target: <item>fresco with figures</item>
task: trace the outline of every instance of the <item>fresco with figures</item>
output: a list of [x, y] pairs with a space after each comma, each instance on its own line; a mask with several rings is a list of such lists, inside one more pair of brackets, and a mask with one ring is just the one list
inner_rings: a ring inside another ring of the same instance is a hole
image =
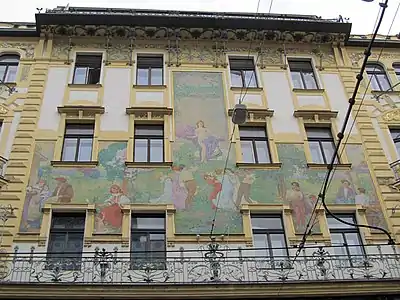
[[[37, 141], [26, 196], [20, 230], [27, 232], [39, 232], [43, 206], [47, 203], [81, 203], [96, 204], [95, 233], [121, 233], [122, 217], [120, 206], [129, 203], [164, 203], [175, 204], [176, 210], [176, 233], [209, 233], [213, 219], [216, 213], [215, 233], [222, 234], [240, 233], [243, 231], [240, 210], [240, 204], [252, 203], [275, 204], [286, 203], [292, 208], [295, 231], [302, 234], [307, 223], [325, 175], [324, 171], [311, 170], [307, 168], [303, 145], [278, 144], [278, 152], [282, 167], [278, 170], [264, 170], [238, 169], [235, 165], [236, 161], [234, 147], [229, 146], [228, 116], [224, 96], [222, 73], [214, 72], [173, 72], [174, 97], [175, 139], [172, 146], [173, 154], [173, 166], [169, 169], [125, 168], [127, 143], [122, 141], [99, 143], [99, 166], [95, 168], [52, 168], [50, 163], [53, 157], [55, 141]], [[367, 165], [365, 161], [361, 145], [348, 145], [346, 151], [353, 168], [349, 171], [337, 170], [328, 191], [327, 202], [331, 204], [360, 204], [366, 207], [367, 219], [370, 225], [387, 227], [373, 185]], [[317, 223], [314, 228], [315, 233], [320, 230]], [[227, 169], [223, 171], [227, 159]]]

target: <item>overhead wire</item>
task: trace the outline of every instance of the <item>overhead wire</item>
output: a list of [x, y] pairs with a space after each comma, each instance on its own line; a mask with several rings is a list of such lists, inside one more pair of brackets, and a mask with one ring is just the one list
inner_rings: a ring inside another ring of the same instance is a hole
[[[229, 161], [230, 152], [232, 147], [233, 142], [232, 142], [235, 132], [236, 127], [234, 124], [232, 131], [232, 133], [229, 138], [229, 143], [227, 155], [224, 165], [221, 182], [221, 188], [223, 188], [223, 184], [225, 179], [226, 171]], [[219, 193], [217, 197], [217, 200], [215, 204], [215, 209], [213, 218], [211, 223], [211, 227], [209, 235], [210, 239], [212, 238], [215, 227], [215, 224], [218, 211], [219, 207], [220, 197], [221, 193]], [[252, 79], [254, 74], [254, 72], [252, 72], [251, 76], [247, 85], [246, 84], [246, 80], [244, 85], [242, 85], [238, 103], [240, 104], [244, 101], [243, 100], [246, 95]], [[249, 59], [250, 57], [252, 44], [255, 37], [250, 40], [247, 58]], [[254, 17], [256, 19], [259, 11], [261, 0], [258, 0], [257, 7]], [[255, 64], [256, 66], [259, 58], [259, 53], [257, 53]], [[243, 90], [245, 86], [245, 93], [242, 98], [242, 96]]]
[[[349, 100], [349, 104], [344, 122], [341, 131], [338, 135], [339, 140], [335, 147], [335, 150], [328, 168], [326, 175], [316, 202], [313, 209], [312, 214], [314, 214], [317, 209], [319, 199], [321, 199], [321, 203], [319, 204], [319, 208], [323, 205], [328, 214], [340, 222], [350, 226], [367, 228], [379, 230], [385, 233], [388, 237], [388, 244], [395, 245], [395, 242], [388, 231], [383, 228], [375, 226], [363, 225], [350, 223], [340, 219], [329, 210], [325, 202], [326, 192], [332, 181], [334, 173], [338, 166], [334, 164], [336, 157], [340, 158], [344, 151], [350, 135], [362, 106], [367, 91], [373, 77], [369, 78], [368, 84], [365, 90], [354, 118], [341, 152], [338, 157], [338, 151], [346, 129], [358, 91], [361, 82], [363, 78], [362, 75], [364, 73], [368, 59], [371, 54], [372, 46], [381, 25], [387, 5], [388, 0], [384, 3], [380, 3], [380, 9], [374, 27], [375, 28], [374, 33], [368, 46], [364, 53], [365, 55], [359, 74], [356, 76], [357, 80], [352, 96]], [[313, 223], [310, 229], [308, 229], [311, 223], [312, 216], [311, 215], [294, 258], [289, 267], [291, 267], [296, 261], [305, 245], [307, 237], [311, 234], [312, 227], [317, 223]], [[400, 8], [400, 1], [387, 34], [388, 37]], [[386, 38], [380, 52], [377, 61], [379, 60], [386, 44], [387, 39]], [[279, 296], [285, 282], [283, 282], [277, 294]], [[290, 270], [289, 269], [285, 277], [289, 274]]]

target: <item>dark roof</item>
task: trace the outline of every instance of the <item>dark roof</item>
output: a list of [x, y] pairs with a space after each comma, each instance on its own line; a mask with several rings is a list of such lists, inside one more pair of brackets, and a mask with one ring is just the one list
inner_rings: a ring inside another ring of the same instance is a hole
[[36, 22], [38, 33], [44, 25], [108, 25], [131, 26], [148, 26], [174, 28], [204, 28], [237, 29], [275, 30], [286, 31], [284, 30], [311, 32], [342, 33], [349, 35], [351, 28], [351, 24], [338, 19], [332, 19], [328, 20], [312, 15], [267, 14], [241, 13], [230, 13], [187, 11], [176, 11], [133, 9], [93, 8], [69, 7], [58, 7], [54, 9], [47, 10], [43, 13], [36, 14]]
[[31, 22], [1, 22], [0, 25], [0, 36], [5, 37], [33, 37], [38, 36], [36, 28], [36, 24]]

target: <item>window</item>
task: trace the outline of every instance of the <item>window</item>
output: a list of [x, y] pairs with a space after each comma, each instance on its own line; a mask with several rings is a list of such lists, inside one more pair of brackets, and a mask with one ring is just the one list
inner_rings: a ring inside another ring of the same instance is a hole
[[400, 155], [400, 129], [390, 129], [391, 136], [396, 148], [397, 153]]
[[[318, 127], [306, 127], [306, 131], [309, 145], [312, 159], [314, 163], [326, 164], [330, 163], [335, 151], [335, 145], [330, 128]], [[334, 163], [339, 163], [337, 156]]]
[[137, 60], [137, 85], [163, 85], [163, 55], [138, 55]]
[[93, 143], [94, 133], [94, 124], [66, 124], [66, 125], [62, 155], [62, 161], [71, 161], [80, 162], [91, 161]]
[[[330, 232], [333, 249], [335, 254], [339, 256], [345, 256], [348, 258], [352, 258], [352, 262], [364, 254], [364, 250], [358, 229], [357, 227], [351, 226], [340, 222], [331, 216], [327, 216], [327, 220], [328, 226]], [[354, 215], [335, 215], [345, 221], [349, 223], [356, 224], [356, 219]]]
[[76, 57], [75, 67], [74, 71], [73, 84], [100, 84], [100, 79], [102, 60], [102, 54], [77, 54]]
[[257, 256], [265, 256], [270, 259], [281, 260], [286, 259], [288, 254], [284, 229], [282, 217], [279, 215], [273, 215], [269, 216], [263, 215], [252, 215], [251, 220], [253, 235], [254, 243], [254, 247], [260, 249], [256, 251]]
[[135, 125], [134, 151], [134, 162], [164, 162], [164, 132], [163, 125]]
[[18, 68], [19, 60], [20, 59], [18, 55], [3, 55], [1, 56], [0, 57], [0, 81], [8, 83], [12, 83], [16, 81], [16, 77]]
[[271, 158], [270, 153], [267, 136], [265, 128], [261, 127], [252, 127], [242, 126], [239, 127], [240, 137], [240, 142], [242, 153], [243, 162], [248, 163], [271, 163]]
[[394, 70], [398, 80], [400, 80], [400, 63], [394, 63], [393, 66]]
[[72, 270], [80, 268], [82, 255], [84, 238], [85, 218], [85, 214], [61, 214], [53, 213], [51, 224], [48, 247], [47, 262], [47, 267], [52, 269], [58, 267], [62, 269], [68, 269]]
[[376, 90], [381, 91], [391, 90], [391, 86], [389, 82], [389, 80], [385, 71], [383, 67], [377, 64], [367, 64], [366, 68], [366, 72], [370, 81], [371, 81], [371, 86], [372, 90]]
[[298, 60], [289, 60], [289, 66], [291, 77], [293, 84], [294, 88], [301, 89], [318, 89], [318, 85], [314, 71], [311, 61], [307, 60], [302, 61]]
[[229, 58], [230, 71], [231, 77], [231, 83], [233, 87], [245, 87], [245, 88], [249, 87], [251, 88], [258, 87], [256, 74], [254, 62], [253, 58]]
[[132, 268], [139, 269], [151, 263], [151, 268], [158, 269], [165, 269], [166, 251], [166, 241], [165, 237], [166, 233], [165, 226], [165, 219], [164, 215], [133, 215], [131, 223], [131, 258]]

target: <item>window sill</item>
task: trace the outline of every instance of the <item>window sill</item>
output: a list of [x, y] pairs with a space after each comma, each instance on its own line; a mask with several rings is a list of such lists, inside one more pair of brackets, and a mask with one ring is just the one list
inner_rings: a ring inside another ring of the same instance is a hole
[[[317, 170], [327, 170], [328, 166], [328, 164], [312, 163], [307, 163], [307, 167], [310, 169]], [[334, 164], [334, 169], [343, 170], [350, 170], [352, 166], [351, 162], [346, 164]]]
[[148, 113], [151, 112], [152, 114], [159, 115], [157, 114], [166, 115], [172, 115], [173, 109], [174, 108], [164, 107], [152, 107], [154, 106], [148, 107], [143, 106], [141, 107], [132, 107], [126, 108], [126, 114], [140, 115], [144, 113]]
[[80, 162], [72, 161], [51, 161], [51, 166], [59, 168], [72, 168], [70, 167], [77, 168], [93, 168], [97, 166], [98, 166], [98, 161], [84, 161]]
[[282, 164], [283, 163], [252, 163], [238, 162], [237, 161], [236, 166], [240, 168], [259, 169], [277, 170], [281, 168]]
[[142, 168], [169, 168], [172, 166], [173, 162], [138, 162], [126, 161], [125, 164], [127, 167]]
[[[247, 108], [248, 116], [251, 120], [251, 116], [253, 116], [255, 118], [261, 118], [272, 117], [274, 113], [274, 110], [266, 109], [251, 108]], [[234, 115], [233, 114], [234, 109], [229, 109], [228, 111], [228, 115], [230, 116]]]
[[324, 120], [326, 119], [328, 120], [332, 118], [336, 118], [338, 114], [338, 111], [324, 110], [325, 109], [317, 110], [305, 110], [299, 109], [301, 110], [295, 110], [293, 114], [294, 117], [299, 118], [297, 117], [310, 118], [314, 118], [316, 114], [318, 116], [320, 120]]
[[89, 106], [81, 105], [77, 106], [71, 105], [67, 105], [65, 106], [61, 106], [57, 107], [58, 112], [61, 113], [72, 114], [79, 115], [79, 112], [82, 111], [84, 116], [87, 114], [104, 114], [105, 110], [106, 109], [102, 106]]
[[94, 89], [101, 88], [102, 86], [102, 84], [76, 84], [72, 83], [67, 85], [69, 86], [67, 87], [71, 88], [75, 88], [90, 89]]
[[299, 94], [322, 94], [326, 91], [323, 89], [305, 89], [297, 88], [293, 88], [292, 91]]
[[151, 89], [165, 89], [168, 87], [165, 85], [133, 85], [133, 88], [138, 89], [146, 89], [144, 90]]
[[238, 91], [238, 92], [247, 90], [248, 91], [259, 91], [259, 92], [263, 91], [263, 88], [261, 87], [231, 87], [230, 90], [233, 91]]

